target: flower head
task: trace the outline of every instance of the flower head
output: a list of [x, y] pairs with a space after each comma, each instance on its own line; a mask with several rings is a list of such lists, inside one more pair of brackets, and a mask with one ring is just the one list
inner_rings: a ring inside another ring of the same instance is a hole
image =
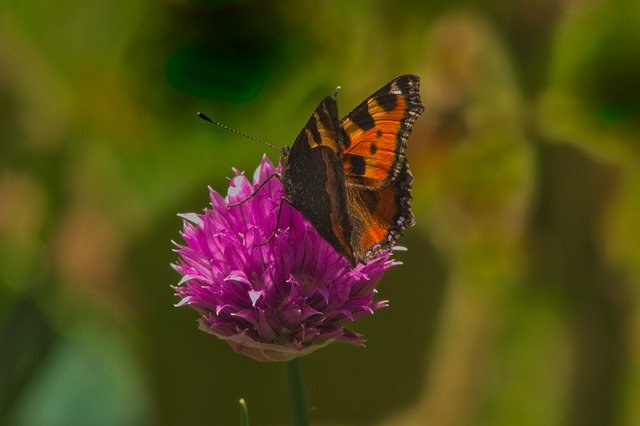
[[[375, 286], [385, 270], [398, 263], [391, 260], [389, 252], [381, 253], [365, 264], [353, 266], [315, 231], [302, 214], [283, 201], [284, 190], [279, 179], [271, 179], [260, 190], [256, 189], [277, 171], [265, 156], [256, 171], [252, 183], [238, 171], [232, 179], [226, 199], [210, 188], [211, 208], [200, 214], [184, 214], [183, 237], [185, 245], [176, 245], [180, 258], [173, 267], [183, 277], [174, 289], [181, 299], [177, 306], [189, 305], [200, 313], [200, 328], [226, 341], [235, 351], [261, 361], [284, 361], [307, 354], [334, 341], [363, 345], [363, 337], [344, 327], [353, 320], [372, 314], [376, 309], [386, 306], [388, 302], [374, 300]], [[277, 225], [278, 231], [270, 238]], [[228, 205], [243, 202], [235, 207]]]

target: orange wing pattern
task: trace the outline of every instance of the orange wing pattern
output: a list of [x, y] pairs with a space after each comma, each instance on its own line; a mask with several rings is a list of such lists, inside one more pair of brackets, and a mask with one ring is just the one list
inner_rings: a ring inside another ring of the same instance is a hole
[[369, 189], [361, 187], [347, 187], [347, 197], [352, 225], [351, 244], [355, 258], [363, 260], [369, 260], [378, 253], [392, 248], [404, 229], [413, 225], [415, 220], [410, 208], [413, 177], [409, 171], [406, 161], [395, 178], [394, 185], [388, 185], [380, 189]]
[[403, 75], [388, 83], [355, 108], [341, 120], [341, 128], [343, 148], [343, 166], [346, 184], [369, 188], [380, 188], [389, 184], [396, 176], [406, 161], [405, 156], [406, 145], [413, 124], [424, 109], [419, 97], [419, 80], [417, 76]]
[[313, 149], [323, 146], [329, 148], [333, 151], [341, 158], [342, 150], [338, 145], [337, 130], [337, 108], [335, 104], [335, 98], [331, 97], [326, 97], [320, 104], [312, 114], [306, 125], [303, 129], [306, 135], [307, 142], [310, 148]]

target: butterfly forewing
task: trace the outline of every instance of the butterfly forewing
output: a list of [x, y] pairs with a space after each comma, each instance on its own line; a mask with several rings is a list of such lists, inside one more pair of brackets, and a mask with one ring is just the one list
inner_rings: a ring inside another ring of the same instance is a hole
[[403, 75], [388, 83], [355, 108], [341, 120], [341, 130], [344, 155], [343, 166], [347, 185], [362, 186], [372, 188], [381, 188], [393, 180], [403, 166], [407, 141], [413, 124], [424, 108], [419, 97], [419, 77], [411, 75]]
[[353, 252], [350, 244], [351, 232], [342, 166], [342, 152], [339, 144], [338, 131], [339, 125], [335, 99], [327, 96], [318, 106], [296, 139], [290, 150], [285, 151], [282, 160], [282, 179], [289, 202], [307, 218], [323, 238], [353, 262]]

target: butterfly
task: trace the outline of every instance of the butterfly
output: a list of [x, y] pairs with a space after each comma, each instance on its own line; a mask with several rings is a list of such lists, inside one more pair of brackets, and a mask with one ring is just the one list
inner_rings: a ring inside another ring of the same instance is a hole
[[405, 154], [408, 139], [415, 121], [424, 110], [419, 93], [419, 77], [414, 75], [401, 75], [383, 86], [341, 119], [338, 115], [335, 95], [323, 98], [291, 146], [283, 148], [281, 161], [282, 171], [279, 177], [285, 189], [285, 200], [304, 215], [322, 237], [353, 264], [357, 261], [366, 262], [382, 251], [391, 249], [404, 230], [416, 223], [411, 208], [413, 176], [410, 171]]

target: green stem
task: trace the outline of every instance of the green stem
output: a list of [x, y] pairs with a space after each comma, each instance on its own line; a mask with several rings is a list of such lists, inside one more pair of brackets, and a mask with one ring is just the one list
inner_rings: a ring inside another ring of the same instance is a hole
[[285, 369], [290, 401], [292, 417], [292, 422], [293, 426], [308, 426], [309, 424], [307, 413], [306, 399], [300, 370], [298, 360], [295, 358], [285, 363]]

